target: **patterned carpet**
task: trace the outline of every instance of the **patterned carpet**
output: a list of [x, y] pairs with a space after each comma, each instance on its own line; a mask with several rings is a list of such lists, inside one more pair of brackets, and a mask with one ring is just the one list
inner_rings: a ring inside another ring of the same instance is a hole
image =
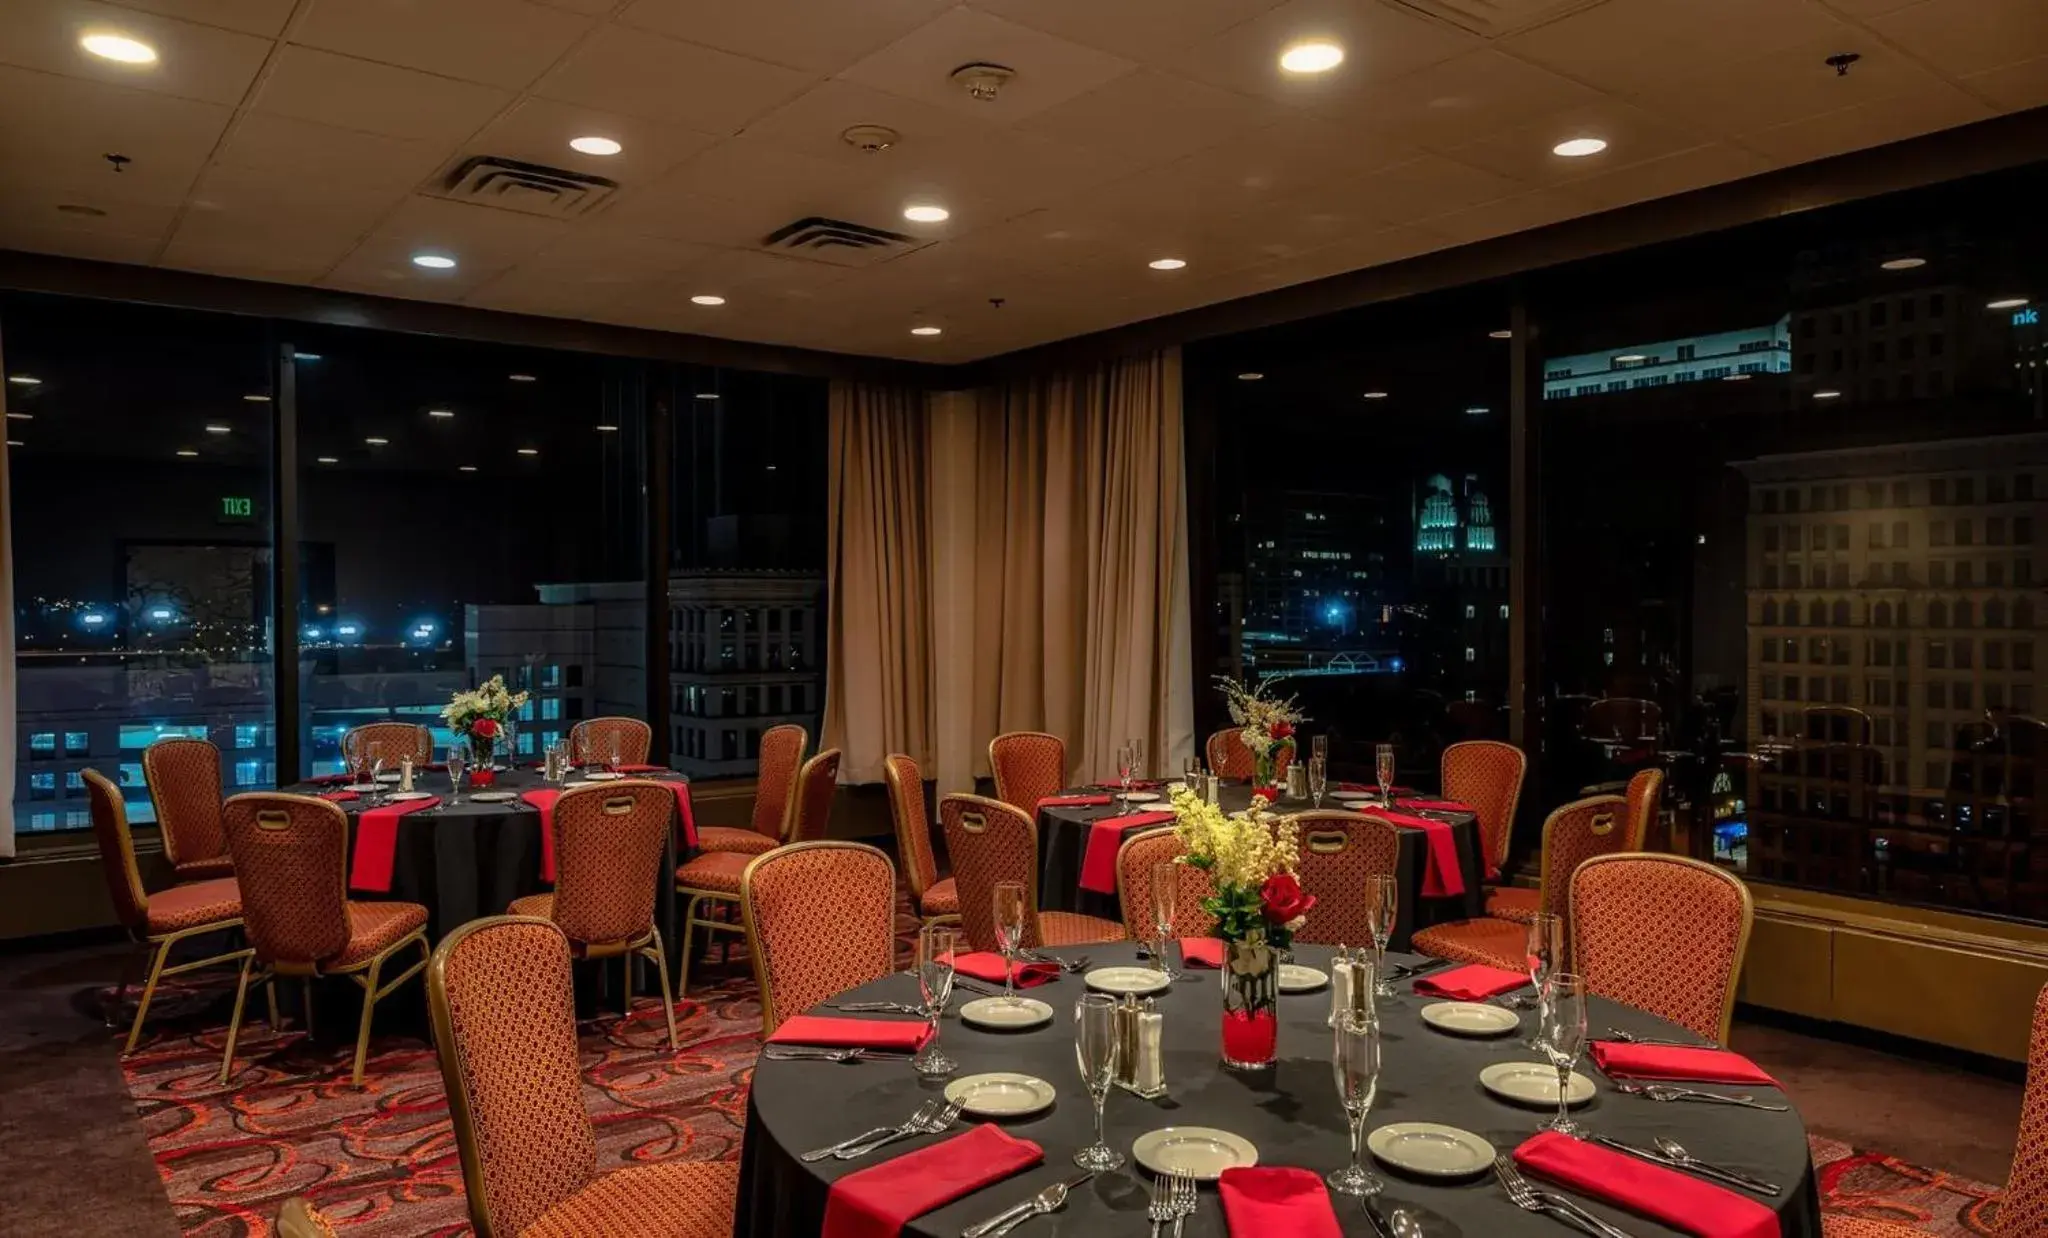
[[2000, 1187], [1914, 1165], [1880, 1153], [1855, 1150], [1846, 1144], [1814, 1136], [1810, 1140], [1825, 1211], [1904, 1224], [1944, 1238], [1992, 1234], [1996, 1207], [1992, 1201]]

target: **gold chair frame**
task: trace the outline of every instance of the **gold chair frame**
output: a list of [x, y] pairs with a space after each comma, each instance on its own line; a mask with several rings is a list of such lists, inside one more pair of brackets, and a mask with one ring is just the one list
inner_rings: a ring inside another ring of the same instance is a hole
[[[654, 966], [659, 980], [672, 1051], [679, 1051], [680, 1045], [667, 967], [664, 942], [658, 924], [652, 924], [646, 934], [636, 938], [603, 943], [581, 942], [569, 938], [572, 958], [599, 961], [617, 957], [624, 959], [622, 1013], [630, 1018], [633, 998], [633, 959], [644, 959]], [[651, 780], [631, 780], [604, 784], [593, 784], [564, 793], [564, 795], [595, 794], [606, 796], [605, 813], [630, 812], [631, 800], [618, 796], [619, 788], [638, 785], [657, 786], [668, 792], [668, 785]]]
[[[743, 914], [736, 919], [721, 920], [699, 917], [700, 905], [708, 901], [721, 902], [733, 905], [736, 909], [742, 906], [741, 894], [691, 888], [678, 883], [676, 893], [686, 897], [677, 992], [682, 997], [687, 998], [689, 975], [693, 955], [694, 929], [702, 928], [709, 932], [721, 932], [738, 935], [743, 941], [751, 942], [752, 938]], [[746, 875], [742, 872], [742, 890]]]
[[[927, 915], [922, 910], [923, 898], [927, 888], [921, 885], [920, 875], [908, 861], [907, 849], [909, 840], [905, 830], [906, 823], [898, 819], [896, 804], [899, 797], [908, 794], [916, 796], [921, 804], [923, 799], [922, 770], [919, 770], [920, 782], [913, 787], [906, 787], [893, 761], [884, 761], [884, 779], [890, 801], [890, 815], [897, 839], [899, 853], [905, 861], [900, 870], [904, 881], [910, 887], [912, 906], [923, 925], [958, 924], [962, 919], [958, 912]], [[925, 823], [927, 849], [933, 846], [930, 836], [932, 820], [928, 814]]]
[[[754, 872], [763, 862], [773, 857], [779, 858], [800, 850], [831, 849], [865, 851], [879, 857], [890, 870], [893, 881], [897, 869], [886, 853], [868, 844], [834, 840], [818, 840], [791, 844], [753, 858], [742, 873], [739, 899], [742, 927], [749, 946], [752, 970], [761, 1002], [763, 1037], [770, 1035], [781, 1020], [775, 1009], [769, 964], [765, 952], [758, 947], [759, 938], [751, 901], [751, 888]], [[895, 947], [892, 935], [891, 949], [892, 967]]]

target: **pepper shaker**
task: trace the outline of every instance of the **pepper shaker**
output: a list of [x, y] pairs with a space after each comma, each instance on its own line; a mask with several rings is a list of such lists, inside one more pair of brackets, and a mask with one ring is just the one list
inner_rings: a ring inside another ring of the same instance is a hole
[[410, 755], [401, 756], [399, 789], [403, 792], [410, 792], [414, 790], [414, 761]]

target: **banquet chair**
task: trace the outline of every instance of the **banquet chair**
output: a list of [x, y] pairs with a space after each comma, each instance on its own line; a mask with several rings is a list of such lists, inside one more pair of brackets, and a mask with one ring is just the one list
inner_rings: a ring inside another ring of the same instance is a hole
[[[430, 946], [426, 936], [427, 908], [414, 902], [356, 902], [347, 895], [348, 819], [335, 803], [313, 797], [259, 791], [233, 796], [224, 805], [223, 818], [243, 897], [243, 918], [253, 954], [244, 959], [224, 1049], [220, 1082], [229, 1080], [253, 964], [263, 967], [256, 980], [270, 989], [275, 1028], [275, 982], [280, 977], [346, 976], [364, 992], [353, 1066], [352, 1083], [361, 1086], [375, 1004], [426, 967]], [[385, 965], [402, 951], [418, 947], [420, 958], [390, 980], [383, 979]]]
[[1021, 731], [998, 735], [989, 744], [988, 754], [997, 799], [1035, 817], [1038, 801], [1064, 789], [1066, 773], [1064, 742], [1057, 736], [1040, 732]]
[[[144, 889], [134, 850], [132, 833], [119, 787], [95, 769], [82, 770], [103, 871], [118, 922], [150, 957], [147, 976], [122, 1053], [133, 1053], [158, 984], [164, 977], [245, 960], [251, 952], [245, 948], [166, 966], [172, 948], [188, 938], [235, 929], [242, 926], [241, 895], [235, 878], [218, 878], [179, 885], [150, 896]], [[109, 1010], [117, 1010], [126, 994], [129, 967], [125, 965]]]
[[[1212, 732], [1205, 744], [1205, 754], [1211, 771], [1221, 778], [1246, 781], [1254, 780], [1256, 773], [1256, 758], [1244, 742], [1239, 727]], [[1283, 784], [1293, 759], [1293, 749], [1281, 749], [1274, 760], [1274, 780]]]
[[[1156, 933], [1152, 894], [1153, 871], [1156, 864], [1172, 862], [1185, 853], [1185, 847], [1171, 827], [1167, 826], [1127, 836], [1117, 853], [1117, 884], [1124, 931], [1132, 940], [1150, 941]], [[1201, 901], [1214, 895], [1214, 884], [1208, 871], [1191, 865], [1175, 863], [1176, 891], [1171, 930], [1175, 937], [1201, 937], [1213, 934], [1216, 918], [1201, 907]]]
[[1371, 941], [1367, 878], [1397, 871], [1400, 842], [1399, 828], [1377, 816], [1334, 810], [1315, 810], [1291, 815], [1301, 844], [1296, 873], [1304, 892], [1317, 898], [1303, 928], [1293, 936], [1296, 941], [1323, 944], [1359, 944]]
[[647, 763], [651, 746], [651, 728], [646, 722], [630, 717], [609, 716], [582, 720], [573, 725], [569, 734], [569, 754], [571, 763], [579, 766], [612, 762], [615, 755], [619, 764], [638, 765]]
[[1022, 949], [1123, 940], [1125, 932], [1119, 923], [1085, 914], [1039, 909], [1039, 860], [1037, 826], [1031, 814], [1007, 802], [973, 795], [953, 794], [940, 798], [939, 813], [960, 896], [962, 930], [973, 950], [982, 951], [997, 949], [992, 898], [995, 885], [1008, 880], [1024, 884], [1026, 892], [1026, 920]]
[[1491, 881], [1507, 861], [1512, 830], [1527, 769], [1527, 755], [1515, 745], [1493, 740], [1471, 740], [1448, 745], [1441, 754], [1439, 784], [1442, 798], [1467, 804], [1476, 814], [1487, 878]]
[[804, 1011], [840, 991], [890, 975], [894, 970], [895, 868], [884, 852], [868, 845], [846, 842], [811, 841], [792, 843], [750, 861], [742, 877], [740, 901], [761, 1002], [763, 1037], [770, 1035], [785, 1018]]
[[751, 827], [699, 826], [699, 849], [703, 852], [730, 852], [750, 856], [760, 854], [777, 845], [783, 838], [789, 807], [809, 738], [804, 728], [793, 724], [780, 724], [761, 733]]
[[[1569, 803], [1551, 812], [1544, 825], [1539, 911], [1565, 916], [1568, 912], [1567, 900], [1571, 876], [1586, 859], [1620, 850], [1625, 839], [1624, 820], [1627, 801], [1615, 796], [1595, 796]], [[1478, 918], [1436, 924], [1414, 932], [1410, 948], [1418, 953], [1465, 963], [1482, 963], [1519, 972], [1525, 968], [1527, 924], [1486, 915]]]
[[280, 1238], [339, 1238], [332, 1222], [303, 1196], [296, 1196], [287, 1200], [278, 1213], [276, 1231]]
[[222, 779], [219, 749], [207, 739], [172, 737], [155, 741], [144, 750], [142, 763], [144, 778], [159, 827], [164, 853], [179, 881], [193, 881], [229, 877], [234, 875], [221, 822]]
[[789, 805], [788, 818], [779, 834], [784, 843], [819, 842], [827, 836], [833, 800], [836, 794], [841, 752], [835, 748], [820, 751], [802, 764]]
[[925, 923], [958, 921], [959, 915], [957, 884], [951, 876], [940, 880], [934, 855], [922, 773], [913, 758], [903, 754], [891, 754], [884, 759], [884, 772], [898, 849], [898, 855], [913, 903]]
[[655, 902], [677, 797], [672, 787], [661, 782], [633, 780], [585, 785], [560, 794], [552, 814], [556, 871], [554, 890], [514, 899], [507, 914], [550, 919], [562, 929], [576, 957], [597, 960], [623, 958], [625, 1012], [630, 1017], [634, 960], [644, 957], [652, 966], [659, 980], [672, 1051], [680, 1049], [663, 940], [655, 920]]
[[[1626, 812], [1621, 851], [1641, 851], [1650, 825], [1658, 809], [1664, 777], [1662, 769], [1652, 768], [1638, 771], [1627, 783], [1625, 790]], [[1532, 922], [1540, 907], [1541, 890], [1525, 887], [1497, 887], [1488, 890], [1485, 914], [1492, 917], [1511, 920], [1525, 924]]]
[[1753, 904], [1745, 883], [1721, 868], [1685, 857], [1622, 851], [1585, 860], [1569, 878], [1570, 934], [1574, 970], [1585, 979], [1588, 991], [1659, 1016], [1718, 1043], [1726, 1044], [1739, 977], [1753, 921]]
[[553, 922], [535, 918], [490, 916], [455, 928], [434, 953], [427, 980], [434, 1041], [454, 1128], [471, 1222], [478, 1238], [727, 1238], [732, 1231], [739, 1165], [730, 1161], [667, 1161], [599, 1172], [594, 1128], [584, 1106], [567, 939]]
[[343, 761], [350, 770], [356, 767], [362, 754], [371, 751], [370, 745], [381, 745], [384, 758], [393, 770], [401, 758], [409, 755], [417, 768], [432, 763], [434, 743], [431, 730], [424, 725], [394, 721], [384, 721], [356, 727], [345, 733], [342, 742]]

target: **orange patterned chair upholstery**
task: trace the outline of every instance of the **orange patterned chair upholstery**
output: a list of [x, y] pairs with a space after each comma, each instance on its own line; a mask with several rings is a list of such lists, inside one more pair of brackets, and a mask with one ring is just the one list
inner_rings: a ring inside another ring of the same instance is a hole
[[606, 716], [577, 722], [569, 732], [569, 759], [574, 765], [610, 764], [646, 764], [651, 750], [652, 731], [647, 723], [631, 717]]
[[[132, 833], [119, 787], [95, 769], [83, 770], [95, 836], [110, 897], [119, 923], [149, 955], [148, 975], [122, 1053], [132, 1053], [158, 984], [164, 976], [181, 974], [203, 967], [244, 961], [250, 953], [246, 948], [166, 967], [171, 948], [186, 938], [238, 928], [242, 925], [240, 890], [234, 878], [218, 878], [177, 886], [152, 896], [145, 892], [134, 850]], [[127, 990], [128, 970], [125, 966], [112, 1003], [117, 1010]]]
[[1684, 857], [1625, 852], [1588, 858], [1569, 878], [1569, 925], [1574, 970], [1585, 979], [1589, 992], [1650, 1012], [1721, 1044], [1726, 1042], [1739, 978], [1753, 920], [1752, 898], [1743, 882], [1721, 868]]
[[1440, 786], [1442, 798], [1470, 805], [1477, 817], [1485, 862], [1496, 872], [1506, 863], [1512, 829], [1527, 768], [1527, 755], [1514, 745], [1492, 740], [1473, 740], [1447, 745], [1440, 758]]
[[735, 1162], [669, 1161], [600, 1173], [593, 1128], [584, 1108], [567, 939], [552, 922], [533, 918], [493, 917], [472, 921], [454, 930], [434, 953], [427, 981], [434, 1039], [454, 1126], [470, 1214], [477, 1238], [728, 1238], [732, 1228], [739, 1168]]
[[221, 822], [222, 779], [219, 749], [208, 740], [173, 736], [148, 745], [143, 754], [143, 773], [160, 830], [164, 853], [179, 881], [193, 881], [229, 877], [234, 875]]
[[1046, 732], [1006, 732], [992, 740], [989, 746], [989, 760], [997, 798], [1035, 817], [1039, 800], [1057, 793], [1065, 787], [1066, 768], [1064, 741]]
[[884, 771], [899, 857], [914, 905], [925, 922], [958, 920], [959, 909], [957, 886], [953, 878], [939, 879], [934, 856], [922, 774], [914, 759], [905, 754], [892, 754], [885, 758]]
[[417, 768], [433, 761], [433, 735], [427, 726], [395, 721], [385, 721], [356, 727], [345, 733], [342, 742], [343, 759], [351, 770], [365, 754], [372, 757], [381, 754], [388, 768], [395, 770], [403, 757], [410, 756]]
[[[275, 1024], [275, 981], [280, 976], [346, 975], [365, 992], [354, 1059], [353, 1083], [361, 1084], [375, 1004], [425, 967], [430, 947], [426, 937], [427, 908], [408, 902], [355, 902], [347, 897], [348, 819], [337, 805], [315, 797], [259, 792], [233, 796], [223, 806], [223, 818], [243, 897], [243, 917], [253, 957], [244, 957], [238, 991], [227, 1034], [220, 1079], [225, 1084], [232, 1071], [236, 1042], [253, 963], [263, 966], [257, 980], [270, 988], [273, 1028]], [[417, 946], [421, 958], [380, 986], [384, 965], [402, 950]]]
[[1398, 828], [1380, 817], [1335, 810], [1319, 810], [1295, 814], [1290, 818], [1298, 828], [1301, 850], [1296, 872], [1304, 891], [1318, 899], [1303, 928], [1294, 936], [1297, 941], [1326, 944], [1363, 944], [1371, 942], [1367, 878], [1396, 872], [1400, 841]]
[[338, 1238], [337, 1232], [330, 1220], [303, 1197], [292, 1197], [281, 1207], [277, 1221], [276, 1232], [280, 1238]]
[[632, 780], [588, 785], [562, 792], [552, 813], [557, 876], [554, 890], [513, 900], [508, 914], [551, 919], [564, 931], [578, 957], [589, 959], [624, 958], [624, 1006], [630, 1016], [634, 959], [648, 959], [659, 980], [672, 1050], [679, 1048], [663, 941], [655, 920], [655, 902], [676, 801], [672, 786], [650, 781]]
[[[808, 734], [802, 726], [780, 724], [761, 733], [751, 828], [703, 825], [698, 831], [701, 852], [728, 852], [751, 856], [763, 853], [781, 843], [799, 771], [808, 742]], [[737, 869], [733, 871], [732, 894], [737, 897]]]
[[[1150, 941], [1156, 932], [1152, 898], [1153, 866], [1173, 861], [1186, 850], [1170, 826], [1131, 834], [1121, 843], [1117, 858], [1118, 895], [1125, 934], [1134, 941]], [[1179, 937], [1199, 937], [1213, 934], [1216, 919], [1201, 907], [1202, 900], [1214, 896], [1214, 885], [1207, 871], [1187, 864], [1175, 864], [1176, 888], [1172, 933]]]
[[[1243, 741], [1239, 727], [1212, 732], [1205, 744], [1205, 755], [1212, 773], [1222, 778], [1249, 781], [1256, 777], [1256, 758]], [[1274, 762], [1274, 779], [1283, 784], [1295, 751], [1289, 748], [1280, 751]]]
[[[1597, 796], [1572, 802], [1553, 811], [1545, 822], [1543, 833], [1542, 873], [1538, 910], [1566, 916], [1570, 877], [1585, 860], [1619, 850], [1625, 839], [1625, 800], [1615, 796]], [[1525, 964], [1526, 923], [1484, 915], [1475, 919], [1447, 922], [1418, 930], [1411, 939], [1411, 949], [1422, 954], [1469, 963], [1482, 963], [1521, 972]]]
[[1039, 860], [1037, 830], [1032, 814], [1004, 801], [956, 793], [940, 798], [939, 813], [960, 896], [962, 930], [972, 948], [980, 952], [997, 948], [992, 897], [996, 884], [1011, 880], [1025, 885], [1027, 913], [1023, 949], [1125, 939], [1122, 926], [1115, 922], [1077, 913], [1039, 910]]
[[[1621, 850], [1640, 851], [1659, 806], [1664, 775], [1661, 769], [1650, 768], [1639, 771], [1627, 782], [1624, 835]], [[1524, 887], [1499, 887], [1488, 890], [1486, 916], [1529, 924], [1540, 909], [1541, 890]]]
[[883, 851], [860, 843], [812, 841], [789, 844], [750, 862], [743, 876], [741, 900], [762, 1007], [762, 1035], [768, 1035], [787, 1017], [807, 1010], [839, 991], [890, 975], [894, 969], [895, 868]]
[[837, 778], [842, 753], [836, 748], [821, 751], [802, 764], [789, 805], [789, 817], [781, 832], [781, 840], [790, 843], [822, 841], [828, 833], [832, 805], [837, 789]]
[[1836, 1215], [1823, 1215], [1822, 1220], [1822, 1238], [1931, 1238], [1932, 1232], [1893, 1222]]

